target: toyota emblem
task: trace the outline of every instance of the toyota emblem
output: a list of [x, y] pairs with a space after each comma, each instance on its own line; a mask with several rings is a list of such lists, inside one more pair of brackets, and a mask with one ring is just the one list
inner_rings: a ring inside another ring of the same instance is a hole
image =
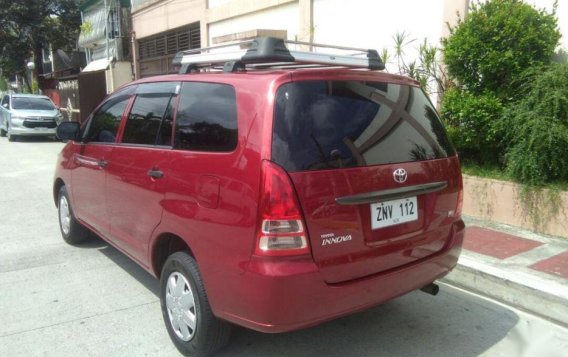
[[406, 170], [402, 168], [397, 168], [393, 173], [394, 180], [398, 183], [402, 183], [406, 182], [407, 178], [407, 174]]

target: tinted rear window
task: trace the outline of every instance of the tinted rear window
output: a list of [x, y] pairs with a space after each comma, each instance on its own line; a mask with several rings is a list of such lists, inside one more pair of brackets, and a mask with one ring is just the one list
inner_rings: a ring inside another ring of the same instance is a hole
[[443, 158], [453, 155], [455, 152], [448, 140], [440, 120], [430, 102], [419, 88], [403, 85], [354, 81], [305, 81], [285, 84], [278, 89], [276, 97], [272, 153], [272, 159], [289, 171], [300, 171], [376, 165]]

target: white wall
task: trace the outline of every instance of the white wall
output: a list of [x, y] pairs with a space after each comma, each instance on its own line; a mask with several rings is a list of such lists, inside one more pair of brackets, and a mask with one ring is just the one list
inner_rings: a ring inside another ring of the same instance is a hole
[[[372, 48], [381, 51], [386, 47], [392, 59], [394, 52], [394, 34], [405, 32], [409, 35], [408, 39], [416, 40], [405, 47], [405, 60], [410, 61], [416, 59], [418, 47], [425, 38], [432, 45], [439, 46], [444, 27], [444, 10], [447, 0], [397, 0], [393, 1], [379, 0], [313, 0], [313, 40], [317, 43], [341, 45], [355, 47]], [[292, 40], [302, 32], [298, 4], [297, 2], [209, 24], [209, 44], [214, 37], [256, 29], [278, 29], [287, 30], [288, 38]], [[568, 49], [568, 0], [560, 0], [557, 9], [558, 23], [563, 36], [561, 40], [563, 48]], [[555, 0], [524, 0], [528, 3], [550, 11]], [[209, 0], [209, 7], [215, 7], [225, 4], [230, 0]], [[397, 65], [392, 62], [386, 66], [390, 72], [396, 71]], [[466, 0], [453, 0], [463, 2]]]
[[[121, 86], [132, 81], [132, 64], [129, 62], [116, 62], [112, 65], [112, 69], [108, 69], [105, 71], [105, 75], [107, 86], [107, 95], [113, 92]], [[112, 70], [112, 74], [110, 73]]]
[[213, 23], [209, 25], [209, 43], [212, 44], [212, 38], [215, 37], [257, 29], [287, 30], [287, 35], [289, 40], [294, 40], [298, 34], [299, 20], [298, 3], [289, 3], [289, 4], [268, 9], [263, 11], [245, 15], [231, 19]]
[[135, 12], [132, 16], [133, 26], [133, 30], [136, 34], [137, 39], [139, 39], [187, 25], [191, 23], [204, 20], [204, 0], [169, 0], [161, 2], [158, 6], [148, 7]]
[[366, 0], [314, 0], [314, 43], [330, 44], [377, 49], [380, 53], [383, 48], [387, 48], [392, 57], [394, 53], [394, 43], [393, 36], [397, 33], [407, 32], [409, 39], [417, 39], [413, 44], [407, 45], [405, 58], [411, 60], [416, 58], [416, 49], [425, 37], [431, 45], [438, 45], [442, 35], [444, 8], [444, 0], [404, 0], [388, 1]]
[[207, 6], [209, 8], [213, 8], [221, 6], [226, 4], [232, 1], [230, 0], [208, 0], [207, 3], [208, 3]]

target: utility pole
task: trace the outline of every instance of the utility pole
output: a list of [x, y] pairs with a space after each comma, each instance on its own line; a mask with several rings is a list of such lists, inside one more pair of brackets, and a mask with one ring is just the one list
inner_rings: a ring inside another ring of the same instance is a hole
[[107, 7], [107, 0], [104, 0], [104, 7], [106, 24], [105, 25], [106, 48], [106, 54], [109, 73], [110, 81], [110, 87], [108, 82], [107, 84], [107, 93], [110, 93], [114, 91], [114, 82], [112, 65], [109, 54], [109, 11]]

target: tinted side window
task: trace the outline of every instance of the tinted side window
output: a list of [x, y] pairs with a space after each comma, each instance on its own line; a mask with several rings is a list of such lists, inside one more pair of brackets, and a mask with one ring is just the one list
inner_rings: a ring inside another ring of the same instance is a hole
[[176, 98], [174, 95], [170, 99], [159, 130], [156, 145], [165, 145], [169, 146], [172, 145], [173, 119], [174, 107], [175, 106]]
[[171, 145], [171, 138], [173, 115], [172, 116], [174, 99], [179, 89], [179, 82], [158, 82], [139, 85], [136, 91], [137, 95], [125, 126], [122, 142], [127, 143], [153, 145]]
[[369, 83], [354, 81], [306, 81], [285, 84], [277, 90], [276, 99], [272, 154], [273, 159], [289, 171], [315, 170], [376, 165], [443, 158], [455, 153], [447, 138], [445, 131], [432, 105], [420, 89], [409, 86], [385, 83]]
[[233, 87], [225, 84], [187, 82], [181, 87], [180, 99], [175, 122], [175, 148], [189, 150], [205, 151], [226, 152], [234, 150], [237, 144], [237, 122], [236, 95]]
[[[152, 145], [156, 144], [156, 139], [162, 123], [173, 96], [168, 93], [161, 93], [157, 94], [139, 94], [136, 98], [127, 120], [123, 136], [122, 142], [127, 143], [143, 144]], [[165, 145], [169, 145], [171, 142], [164, 142], [166, 139], [159, 144]], [[168, 120], [171, 121], [171, 115], [168, 115]], [[167, 127], [162, 131], [167, 132]], [[170, 137], [171, 135], [171, 125], [170, 127]]]
[[85, 139], [89, 142], [115, 142], [116, 135], [119, 127], [122, 115], [124, 112], [131, 96], [131, 91], [127, 90], [115, 94], [104, 103], [94, 115], [90, 122], [87, 130]]

